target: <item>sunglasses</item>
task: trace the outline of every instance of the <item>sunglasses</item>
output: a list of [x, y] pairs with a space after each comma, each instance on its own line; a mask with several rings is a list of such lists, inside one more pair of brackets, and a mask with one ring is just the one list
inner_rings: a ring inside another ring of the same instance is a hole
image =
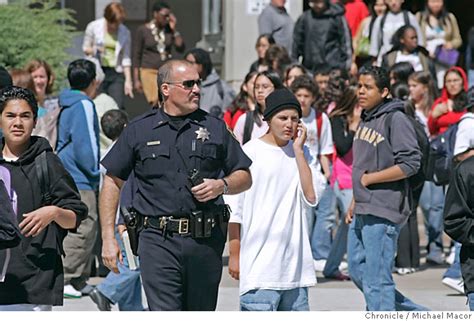
[[181, 82], [180, 81], [176, 82], [165, 82], [172, 85], [180, 85], [185, 89], [193, 89], [196, 84], [199, 87], [201, 87], [202, 81], [201, 79], [197, 79], [195, 80], [185, 80]]

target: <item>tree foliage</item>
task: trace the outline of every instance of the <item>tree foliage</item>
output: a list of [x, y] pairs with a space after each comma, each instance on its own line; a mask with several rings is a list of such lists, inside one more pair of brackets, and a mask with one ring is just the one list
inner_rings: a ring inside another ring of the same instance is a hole
[[65, 63], [72, 58], [66, 51], [71, 45], [74, 34], [74, 27], [75, 21], [72, 17], [73, 11], [69, 9], [61, 9], [58, 5], [58, 0], [20, 0], [8, 5], [0, 5], [0, 64], [8, 68], [23, 68], [31, 59], [42, 59], [48, 62], [52, 67], [56, 75], [57, 80], [56, 85], [65, 79], [66, 69]]

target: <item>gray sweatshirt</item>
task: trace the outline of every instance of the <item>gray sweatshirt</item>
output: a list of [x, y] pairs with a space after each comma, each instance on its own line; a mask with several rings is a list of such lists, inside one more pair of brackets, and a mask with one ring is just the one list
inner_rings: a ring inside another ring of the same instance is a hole
[[[419, 149], [415, 132], [413, 125], [404, 113], [404, 105], [402, 101], [394, 100], [385, 102], [369, 111], [363, 111], [362, 120], [354, 137], [353, 150], [354, 155], [353, 168], [353, 189], [355, 204], [354, 214], [369, 214], [386, 219], [396, 224], [404, 223], [411, 211], [411, 199], [408, 181], [407, 179], [392, 182], [369, 185], [368, 187], [362, 187], [361, 178], [364, 173], [371, 173], [383, 170], [397, 164], [408, 177], [414, 175], [420, 167], [421, 153]], [[389, 112], [393, 112], [397, 110], [392, 117], [391, 124], [385, 124], [385, 119]], [[388, 138], [386, 133], [390, 127]]]

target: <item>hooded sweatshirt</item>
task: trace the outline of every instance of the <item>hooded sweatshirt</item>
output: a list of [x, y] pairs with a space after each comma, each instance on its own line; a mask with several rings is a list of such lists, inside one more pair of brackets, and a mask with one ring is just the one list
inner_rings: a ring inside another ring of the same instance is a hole
[[[408, 180], [404, 179], [398, 181], [375, 184], [364, 187], [361, 183], [362, 174], [377, 172], [397, 164], [408, 177], [416, 174], [420, 166], [421, 156], [414, 128], [408, 117], [404, 113], [404, 103], [397, 100], [388, 100], [373, 109], [362, 113], [360, 125], [354, 137], [353, 150], [353, 189], [355, 204], [354, 214], [368, 214], [386, 219], [396, 224], [404, 223], [411, 212], [411, 201]], [[394, 111], [390, 125], [385, 123], [386, 116]]]
[[293, 38], [292, 59], [297, 60], [301, 55], [303, 58], [302, 64], [309, 70], [313, 72], [324, 66], [335, 68], [349, 69], [352, 61], [352, 40], [348, 24], [344, 16], [345, 10], [342, 6], [326, 2], [327, 9], [321, 13], [316, 14], [313, 9], [306, 10], [297, 20], [294, 30]]
[[235, 97], [235, 93], [233, 90], [225, 81], [221, 80], [214, 68], [212, 71], [202, 83], [202, 86], [200, 92], [200, 108], [208, 112], [212, 109], [211, 108], [216, 106], [220, 108], [221, 112], [223, 112], [230, 106], [232, 102]]
[[[46, 227], [39, 235], [27, 238], [23, 236], [19, 245], [11, 249], [11, 254], [4, 282], [0, 282], [0, 305], [9, 304], [29, 304], [62, 305], [64, 280], [61, 254], [63, 254], [62, 242], [68, 232], [53, 222]], [[72, 178], [64, 168], [59, 159], [53, 152], [47, 140], [41, 137], [32, 136], [30, 145], [17, 161], [7, 162], [0, 155], [0, 165], [9, 171], [11, 179], [11, 185], [17, 200], [17, 221], [18, 225], [23, 219], [23, 214], [31, 212], [41, 207], [43, 203], [41, 190], [35, 165], [35, 159], [41, 152], [46, 151], [51, 194], [52, 198], [51, 204], [64, 209], [72, 210], [76, 215], [76, 229], [87, 214], [87, 206], [81, 202], [79, 194]], [[0, 261], [4, 259], [0, 252]], [[3, 151], [3, 141], [1, 145]], [[1, 267], [4, 262], [0, 262]]]
[[98, 118], [94, 104], [92, 100], [82, 92], [68, 89], [61, 92], [59, 99], [60, 105], [62, 109], [59, 119], [58, 128], [58, 138], [56, 151], [64, 166], [71, 175], [79, 190], [98, 190], [100, 178], [99, 163], [100, 158], [99, 137], [99, 127]]
[[[442, 91], [441, 96], [433, 103], [430, 114], [428, 120], [428, 124], [429, 130], [431, 135], [438, 135], [443, 133], [447, 130], [450, 125], [457, 123], [466, 112], [467, 111], [449, 111], [437, 118], [433, 118], [431, 115], [433, 111], [437, 105], [443, 103], [447, 103], [449, 99], [454, 99], [448, 92], [444, 84]], [[453, 70], [457, 70], [461, 74], [463, 81], [463, 90], [467, 92], [468, 88], [468, 83], [467, 76], [463, 69], [459, 67], [455, 66], [448, 69], [447, 73]]]

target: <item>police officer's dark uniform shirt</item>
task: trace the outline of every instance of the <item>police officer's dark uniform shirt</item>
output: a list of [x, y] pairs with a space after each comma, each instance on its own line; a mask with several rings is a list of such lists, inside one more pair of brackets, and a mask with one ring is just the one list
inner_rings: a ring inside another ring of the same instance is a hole
[[[204, 205], [194, 198], [191, 192], [191, 185], [188, 178], [188, 171], [194, 168], [199, 170], [202, 177], [214, 179], [224, 177], [237, 170], [250, 168], [251, 160], [247, 157], [236, 140], [228, 130], [224, 122], [199, 109], [185, 117], [170, 117], [161, 109], [156, 109], [130, 122], [112, 148], [102, 161], [108, 173], [125, 181], [133, 170], [136, 177], [136, 186], [133, 195], [133, 206], [141, 215], [154, 216], [172, 215], [176, 217], [188, 217], [192, 210]], [[206, 205], [223, 204], [222, 196], [206, 203]]]

